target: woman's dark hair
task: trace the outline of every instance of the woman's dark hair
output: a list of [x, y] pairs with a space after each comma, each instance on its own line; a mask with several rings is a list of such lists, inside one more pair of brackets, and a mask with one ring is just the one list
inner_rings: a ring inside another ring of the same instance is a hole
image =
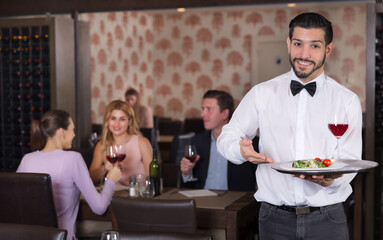
[[234, 101], [232, 96], [228, 93], [224, 91], [214, 90], [209, 90], [204, 94], [203, 99], [210, 98], [214, 98], [216, 99], [221, 112], [226, 109], [230, 110], [229, 111], [229, 114], [228, 119], [230, 120], [234, 111]]
[[127, 89], [125, 93], [125, 97], [132, 95], [135, 95], [138, 99], [139, 94], [138, 93], [135, 89], [131, 88], [130, 88], [128, 89]]
[[324, 30], [325, 34], [324, 39], [325, 37], [325, 44], [327, 45], [332, 42], [333, 38], [333, 31], [331, 22], [321, 15], [317, 13], [311, 12], [306, 12], [308, 13], [303, 13], [297, 16], [293, 19], [291, 21], [289, 25], [289, 37], [291, 41], [295, 27], [299, 27], [307, 29], [314, 28], [320, 28]]
[[40, 120], [36, 120], [32, 122], [31, 131], [31, 147], [32, 151], [38, 150], [42, 150], [45, 146], [48, 138], [53, 137], [58, 129], [62, 128], [65, 130], [67, 130], [70, 123], [70, 114], [62, 110], [50, 110], [43, 115]]

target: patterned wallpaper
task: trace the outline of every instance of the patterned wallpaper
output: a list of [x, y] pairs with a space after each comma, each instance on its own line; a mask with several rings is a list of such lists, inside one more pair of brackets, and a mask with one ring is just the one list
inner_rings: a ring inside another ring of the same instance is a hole
[[91, 23], [91, 49], [92, 123], [101, 123], [105, 108], [109, 101], [116, 99], [124, 99], [124, 92], [129, 87], [135, 87], [140, 93], [144, 104], [152, 107], [155, 115], [180, 119], [199, 116], [202, 96], [207, 89], [219, 89], [231, 92], [237, 104], [252, 86], [251, 71], [251, 46], [252, 38], [270, 37], [283, 34], [287, 37], [289, 21], [297, 14], [308, 11], [319, 12], [333, 22], [335, 48], [326, 65], [326, 73], [356, 93], [360, 99], [365, 110], [366, 64], [366, 3], [338, 3], [336, 4], [310, 4], [289, 8], [279, 5], [249, 6], [245, 8], [195, 9], [181, 14], [171, 10], [143, 12], [139, 11], [81, 14], [80, 19]]

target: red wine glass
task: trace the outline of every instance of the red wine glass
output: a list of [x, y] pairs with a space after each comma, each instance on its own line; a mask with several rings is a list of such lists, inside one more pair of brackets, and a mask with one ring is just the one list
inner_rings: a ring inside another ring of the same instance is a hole
[[117, 162], [121, 162], [125, 159], [126, 155], [126, 153], [124, 145], [114, 145], [116, 149], [118, 157]]
[[[185, 152], [184, 157], [189, 160], [189, 161], [193, 163], [195, 162], [197, 157], [197, 153], [195, 145], [186, 145], [185, 148]], [[190, 181], [197, 181], [198, 179], [193, 177]]]
[[340, 148], [339, 139], [341, 138], [348, 128], [348, 123], [346, 111], [345, 109], [341, 108], [341, 109], [332, 114], [329, 121], [328, 126], [329, 129], [332, 133], [337, 139], [337, 145], [338, 161], [340, 158]]
[[113, 166], [116, 163], [119, 157], [118, 153], [118, 149], [117, 145], [109, 145], [107, 146], [106, 147], [106, 158]]

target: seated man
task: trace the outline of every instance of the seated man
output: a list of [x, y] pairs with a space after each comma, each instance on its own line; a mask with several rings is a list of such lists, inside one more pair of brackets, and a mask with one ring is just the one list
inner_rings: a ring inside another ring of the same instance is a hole
[[[249, 162], [245, 162], [240, 165], [233, 164], [218, 153], [216, 146], [216, 141], [222, 130], [222, 128], [230, 119], [234, 110], [234, 102], [232, 96], [226, 92], [214, 90], [209, 90], [203, 95], [202, 111], [201, 116], [203, 120], [205, 129], [208, 130], [194, 136], [191, 140], [191, 144], [195, 145], [197, 150], [198, 155], [194, 164], [184, 157], [180, 161], [181, 176], [181, 187], [189, 188], [229, 190], [246, 191], [255, 191], [256, 182], [255, 179], [255, 171], [256, 165]], [[258, 138], [253, 141], [256, 150], [258, 145]]]

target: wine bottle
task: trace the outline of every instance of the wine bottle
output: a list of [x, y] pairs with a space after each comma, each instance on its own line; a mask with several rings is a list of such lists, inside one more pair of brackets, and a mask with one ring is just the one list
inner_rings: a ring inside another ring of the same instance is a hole
[[153, 183], [155, 190], [155, 195], [153, 196], [156, 196], [160, 195], [162, 190], [161, 183], [161, 166], [157, 159], [157, 154], [156, 149], [153, 149], [153, 159], [150, 164], [149, 167], [149, 174], [150, 178]]
[[23, 62], [24, 66], [29, 66], [31, 62], [31, 59], [29, 58], [23, 58]]

